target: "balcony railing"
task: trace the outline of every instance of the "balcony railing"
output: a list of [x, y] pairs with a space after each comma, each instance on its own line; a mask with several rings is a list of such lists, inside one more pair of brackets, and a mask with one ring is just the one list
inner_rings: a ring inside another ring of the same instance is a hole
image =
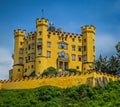
[[62, 57], [59, 56], [58, 59], [58, 61], [62, 61], [67, 62], [70, 60], [68, 58]]

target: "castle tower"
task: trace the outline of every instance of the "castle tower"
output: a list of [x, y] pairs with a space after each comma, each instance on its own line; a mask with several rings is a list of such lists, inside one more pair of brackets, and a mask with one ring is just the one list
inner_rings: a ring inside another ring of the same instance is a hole
[[37, 19], [36, 22], [36, 30], [37, 34], [36, 39], [36, 59], [35, 63], [36, 65], [35, 70], [36, 74], [38, 74], [44, 71], [44, 67], [45, 69], [47, 65], [47, 58], [46, 60], [47, 56], [47, 50], [46, 52], [47, 48], [46, 50], [47, 46], [47, 37], [48, 31], [47, 33], [48, 25], [48, 20], [43, 18], [41, 19]]
[[82, 36], [83, 34], [82, 39], [82, 43], [83, 51], [82, 49], [83, 61], [83, 66], [82, 64], [83, 68], [83, 72], [87, 72], [91, 69], [94, 64], [95, 58], [95, 27], [94, 26], [90, 26], [86, 25], [87, 26], [84, 26], [81, 28], [82, 32]]
[[19, 30], [14, 30], [14, 62], [12, 76], [11, 78], [14, 79], [21, 78], [23, 73], [23, 69], [24, 67], [23, 62], [24, 52], [23, 54], [24, 48], [24, 38], [26, 34], [26, 31], [24, 30], [17, 29]]

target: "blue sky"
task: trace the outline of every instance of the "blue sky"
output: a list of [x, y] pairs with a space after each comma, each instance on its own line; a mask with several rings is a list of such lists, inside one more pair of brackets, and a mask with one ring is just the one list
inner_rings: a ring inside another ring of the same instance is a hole
[[41, 10], [43, 7], [44, 11], [44, 17], [55, 24], [56, 28], [61, 27], [62, 27], [63, 31], [77, 33], [81, 34], [81, 26], [88, 25], [94, 25], [96, 28], [96, 54], [97, 58], [101, 53], [104, 56], [108, 56], [108, 57], [115, 54], [115, 47], [114, 47], [120, 39], [120, 0], [0, 0], [0, 39], [1, 37], [0, 46], [0, 54], [1, 52], [0, 59], [0, 79], [8, 79], [8, 70], [12, 68], [13, 62], [11, 56], [13, 52], [14, 43], [14, 39], [13, 30], [16, 29], [26, 29], [27, 33], [31, 31], [35, 31], [36, 30], [35, 26], [35, 22], [36, 18], [41, 18], [42, 16]]

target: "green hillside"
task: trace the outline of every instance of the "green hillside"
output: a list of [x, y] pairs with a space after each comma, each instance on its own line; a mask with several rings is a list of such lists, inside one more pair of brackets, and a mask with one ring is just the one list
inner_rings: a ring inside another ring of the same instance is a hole
[[97, 87], [93, 88], [86, 85], [83, 85], [75, 87], [64, 89], [59, 88], [50, 86], [46, 86], [34, 89], [24, 90], [15, 90], [3, 91], [5, 90], [0, 91], [0, 107], [120, 107], [120, 81], [116, 81], [118, 82], [111, 82], [103, 87]]

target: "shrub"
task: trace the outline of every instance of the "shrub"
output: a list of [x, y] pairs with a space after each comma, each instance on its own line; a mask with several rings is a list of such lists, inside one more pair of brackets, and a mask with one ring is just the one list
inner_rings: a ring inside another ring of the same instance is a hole
[[44, 75], [48, 75], [52, 74], [56, 75], [57, 74], [57, 70], [53, 67], [48, 67], [47, 70], [46, 70], [41, 74]]

